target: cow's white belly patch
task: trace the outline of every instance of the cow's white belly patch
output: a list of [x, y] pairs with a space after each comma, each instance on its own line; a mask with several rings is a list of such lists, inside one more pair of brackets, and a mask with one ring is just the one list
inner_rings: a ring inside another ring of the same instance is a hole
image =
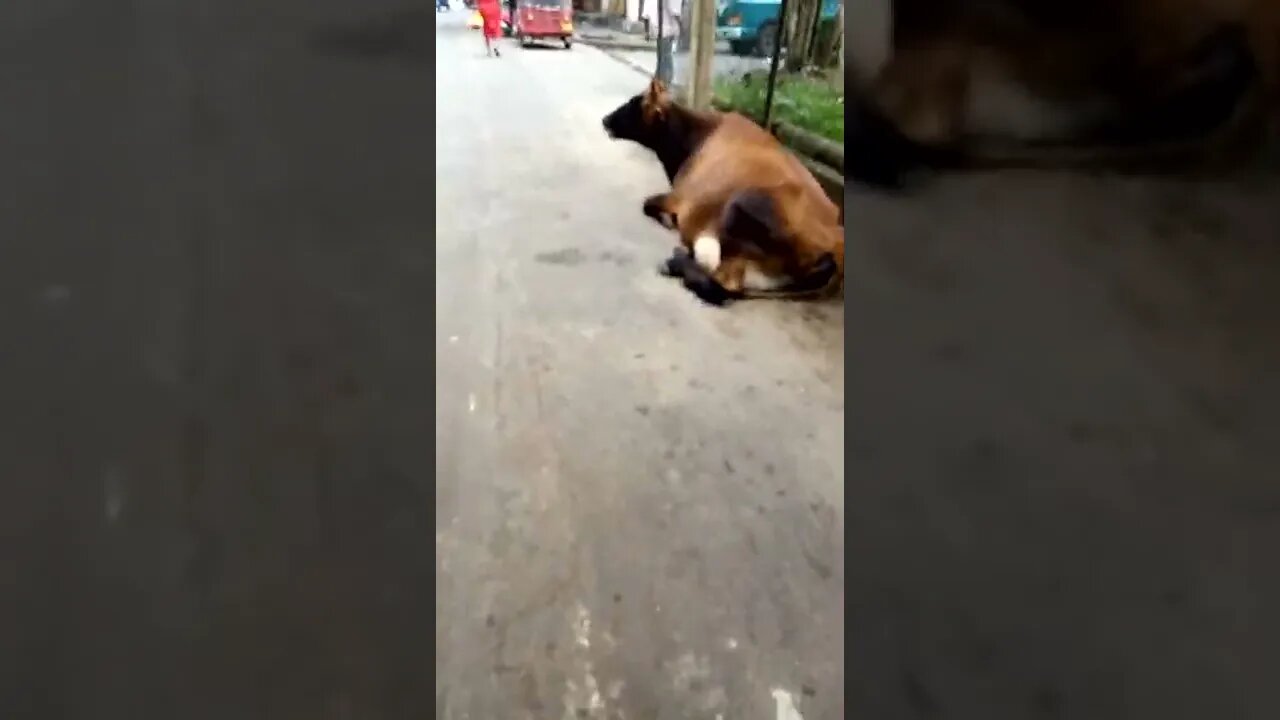
[[780, 276], [769, 276], [753, 265], [749, 264], [746, 268], [744, 273], [743, 284], [744, 289], [759, 291], [770, 291], [777, 290], [787, 284], [788, 278]]
[[721, 244], [716, 236], [709, 234], [704, 234], [697, 237], [693, 245], [693, 256], [698, 265], [708, 272], [714, 272], [721, 264]]

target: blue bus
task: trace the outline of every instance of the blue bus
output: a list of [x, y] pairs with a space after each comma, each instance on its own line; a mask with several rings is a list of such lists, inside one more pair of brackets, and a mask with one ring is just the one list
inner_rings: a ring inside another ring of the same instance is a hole
[[[781, 5], [780, 0], [718, 0], [716, 39], [728, 41], [733, 52], [740, 55], [756, 55], [767, 57], [773, 54], [778, 42], [778, 15]], [[822, 0], [821, 19], [828, 20], [835, 18], [841, 0]], [[789, 0], [789, 13], [795, 10], [794, 0]]]

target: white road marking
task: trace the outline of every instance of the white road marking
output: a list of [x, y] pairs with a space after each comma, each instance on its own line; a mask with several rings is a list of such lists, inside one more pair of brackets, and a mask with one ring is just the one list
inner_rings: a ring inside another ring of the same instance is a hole
[[697, 237], [694, 242], [693, 251], [694, 258], [698, 265], [709, 272], [714, 272], [719, 266], [721, 262], [721, 244], [715, 235], [705, 234]]
[[579, 604], [577, 608], [576, 618], [574, 624], [574, 633], [577, 644], [581, 647], [586, 648], [590, 648], [590, 641], [591, 619], [588, 611], [583, 605]]
[[709, 657], [687, 652], [671, 663], [672, 682], [679, 701], [691, 710], [696, 709], [698, 716], [705, 717], [713, 714], [722, 714], [728, 703], [728, 696], [723, 688], [716, 684]]
[[804, 720], [796, 706], [794, 697], [791, 693], [778, 688], [774, 688], [771, 693], [775, 701], [776, 715], [776, 720]]
[[619, 680], [615, 680], [610, 683], [607, 692], [607, 694], [610, 700], [617, 702], [620, 698], [624, 686], [624, 682]]
[[565, 694], [563, 698], [564, 710], [564, 720], [575, 720], [585, 717], [595, 720], [602, 718], [606, 707], [591, 662], [585, 655], [590, 648], [591, 618], [588, 609], [580, 601], [576, 606], [572, 624], [572, 630], [575, 642], [580, 651], [576, 659], [581, 664], [579, 672], [571, 674], [580, 676], [581, 680], [577, 681], [572, 677], [566, 678]]

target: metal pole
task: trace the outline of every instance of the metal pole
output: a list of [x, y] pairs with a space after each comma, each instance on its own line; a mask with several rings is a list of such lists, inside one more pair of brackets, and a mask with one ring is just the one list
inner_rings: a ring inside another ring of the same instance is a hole
[[774, 50], [770, 65], [770, 69], [762, 120], [763, 128], [768, 129], [770, 124], [774, 93], [779, 61], [782, 49], [782, 44], [785, 34], [785, 20], [788, 7], [788, 0], [781, 0], [778, 16]]

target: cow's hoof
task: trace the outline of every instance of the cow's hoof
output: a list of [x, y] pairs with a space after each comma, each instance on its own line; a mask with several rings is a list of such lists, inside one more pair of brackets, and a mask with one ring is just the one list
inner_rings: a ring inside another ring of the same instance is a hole
[[722, 307], [728, 304], [733, 297], [731, 293], [713, 279], [708, 276], [693, 278], [685, 276], [684, 286], [705, 303], [717, 307]]
[[658, 273], [662, 276], [674, 278], [682, 278], [686, 276], [685, 268], [690, 263], [691, 259], [688, 253], [683, 246], [677, 245], [673, 250], [671, 255], [657, 266]]
[[681, 271], [680, 262], [673, 257], [663, 261], [656, 266], [656, 270], [660, 276], [670, 278], [679, 278], [683, 276]]

